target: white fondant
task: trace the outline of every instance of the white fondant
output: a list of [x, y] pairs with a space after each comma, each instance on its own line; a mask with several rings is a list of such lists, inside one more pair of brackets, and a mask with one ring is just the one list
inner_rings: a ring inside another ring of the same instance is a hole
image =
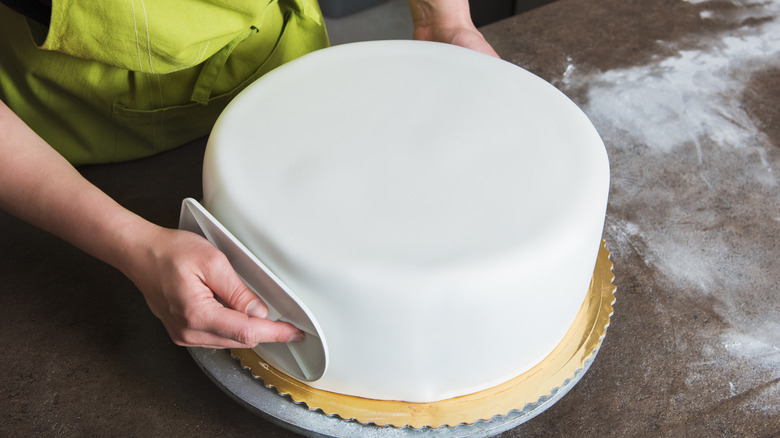
[[320, 379], [309, 383], [316, 388], [369, 398], [427, 402], [463, 395], [494, 386], [525, 372], [551, 352], [573, 322], [587, 292], [601, 238], [609, 184], [609, 166], [604, 146], [590, 121], [568, 98], [543, 80], [507, 62], [454, 46], [410, 41], [383, 41], [337, 46], [310, 54], [275, 70], [247, 88], [230, 104], [211, 133], [204, 163], [204, 205], [308, 306], [328, 341], [328, 369]]

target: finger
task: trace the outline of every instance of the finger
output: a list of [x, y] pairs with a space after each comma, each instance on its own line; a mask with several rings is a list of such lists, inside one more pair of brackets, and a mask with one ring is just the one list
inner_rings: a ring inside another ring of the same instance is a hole
[[249, 316], [225, 307], [213, 308], [206, 316], [204, 321], [207, 327], [206, 331], [233, 340], [242, 344], [255, 345], [266, 342], [298, 342], [304, 339], [304, 333], [291, 324], [284, 322], [277, 322]]
[[243, 313], [247, 315], [265, 319], [268, 315], [268, 308], [252, 290], [248, 288], [236, 273], [226, 259], [222, 259], [222, 263], [214, 263], [205, 279], [206, 284], [212, 291], [227, 307]]
[[255, 345], [244, 344], [237, 341], [207, 332], [199, 331], [189, 331], [176, 336], [171, 333], [171, 337], [177, 345], [185, 347], [193, 347], [219, 349], [236, 348], [253, 348]]

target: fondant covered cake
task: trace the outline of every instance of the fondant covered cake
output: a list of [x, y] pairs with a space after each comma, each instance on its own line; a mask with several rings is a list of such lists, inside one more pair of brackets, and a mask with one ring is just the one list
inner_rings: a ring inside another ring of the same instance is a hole
[[510, 63], [450, 45], [409, 41], [385, 41], [338, 46], [316, 52], [280, 67], [248, 87], [228, 106], [211, 133], [204, 163], [204, 203], [207, 209], [287, 286], [315, 318], [328, 358], [320, 377], [307, 384], [319, 389], [374, 399], [430, 402], [472, 393], [512, 379], [543, 360], [563, 338], [584, 301], [600, 245], [609, 185], [609, 167], [604, 145], [587, 117], [565, 96], [543, 80]]

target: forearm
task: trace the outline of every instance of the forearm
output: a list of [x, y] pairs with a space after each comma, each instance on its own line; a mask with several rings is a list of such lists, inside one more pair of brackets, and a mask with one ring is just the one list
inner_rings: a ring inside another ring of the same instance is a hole
[[156, 227], [125, 209], [86, 180], [64, 159], [12, 112], [4, 103], [0, 102], [0, 208], [69, 242], [98, 258], [121, 269], [127, 269], [128, 252], [138, 248], [137, 243], [140, 237], [153, 233]]
[[119, 269], [132, 280], [143, 294], [153, 313], [163, 322], [171, 337], [177, 344], [215, 348], [250, 348], [261, 342], [286, 342], [303, 340], [303, 334], [289, 323], [267, 321], [267, 308], [235, 273], [225, 256], [206, 240], [192, 233], [159, 227], [125, 209], [81, 176], [75, 169], [0, 101], [0, 208], [58, 236]]

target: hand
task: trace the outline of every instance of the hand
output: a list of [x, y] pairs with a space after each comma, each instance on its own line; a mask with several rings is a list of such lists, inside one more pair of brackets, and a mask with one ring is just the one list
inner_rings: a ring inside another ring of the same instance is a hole
[[483, 36], [475, 27], [471, 26], [471, 28], [445, 28], [441, 29], [429, 28], [415, 28], [414, 37], [415, 40], [433, 41], [447, 43], [471, 49], [498, 58], [498, 55], [489, 43], [485, 40]]
[[253, 347], [261, 342], [286, 342], [303, 340], [303, 333], [290, 324], [266, 320], [267, 308], [241, 281], [224, 255], [206, 240], [193, 233], [159, 227], [125, 209], [88, 181], [0, 101], [0, 208], [72, 243], [83, 250], [121, 270], [139, 287], [152, 311], [163, 323], [172, 339], [179, 345], [218, 348]]
[[158, 227], [140, 261], [128, 275], [142, 292], [151, 310], [162, 321], [174, 343], [184, 346], [198, 346], [210, 348], [251, 348], [262, 342], [294, 342], [303, 340], [303, 333], [289, 323], [267, 321], [267, 307], [239, 278], [225, 256], [208, 241], [194, 233]]
[[418, 40], [442, 42], [456, 45], [478, 51], [495, 57], [499, 56], [474, 25], [470, 17], [468, 0], [409, 0], [410, 7], [414, 24], [414, 30], [413, 39]]

